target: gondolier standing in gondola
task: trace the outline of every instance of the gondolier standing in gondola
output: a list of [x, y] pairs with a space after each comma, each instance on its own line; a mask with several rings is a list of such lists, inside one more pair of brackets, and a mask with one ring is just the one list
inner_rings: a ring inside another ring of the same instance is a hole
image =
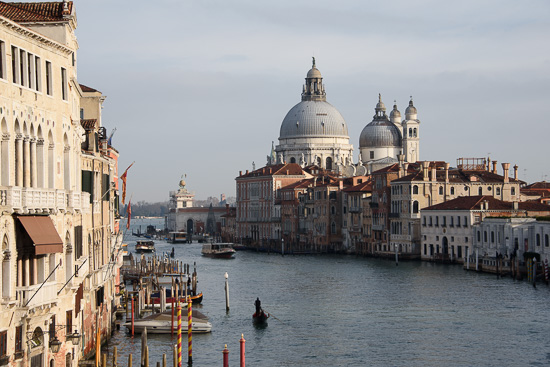
[[258, 315], [259, 316], [261, 312], [261, 300], [260, 302], [259, 298], [258, 296], [255, 302], [256, 311], [256, 315]]

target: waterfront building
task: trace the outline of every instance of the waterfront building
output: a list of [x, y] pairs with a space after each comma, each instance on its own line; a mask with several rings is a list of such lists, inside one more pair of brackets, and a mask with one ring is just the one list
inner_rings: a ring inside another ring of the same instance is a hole
[[236, 179], [236, 226], [237, 238], [243, 243], [256, 246], [260, 246], [263, 241], [270, 239], [277, 242], [282, 239], [281, 226], [280, 199], [281, 189], [296, 182], [312, 177], [312, 175], [303, 170], [297, 163], [285, 163], [281, 164], [269, 165], [250, 172], [248, 170], [244, 173], [241, 171]]
[[312, 68], [308, 71], [302, 93], [302, 100], [289, 111], [282, 122], [280, 130], [279, 143], [268, 157], [268, 165], [290, 163], [296, 163], [302, 166], [315, 165], [323, 169], [336, 170], [337, 166], [350, 165], [352, 161], [353, 146], [349, 142], [348, 130], [346, 122], [338, 110], [327, 101], [323, 78], [313, 59]]
[[[537, 256], [539, 264], [543, 261], [548, 261], [550, 256], [550, 222], [545, 218], [523, 218], [512, 217], [508, 218], [485, 218], [473, 226], [473, 251], [470, 262], [470, 268], [486, 272], [506, 272], [511, 271], [517, 273], [518, 269], [523, 268], [526, 260], [524, 255]], [[531, 215], [537, 212], [534, 207], [527, 210]], [[540, 274], [540, 266], [536, 273]]]
[[370, 204], [370, 200], [372, 193], [372, 182], [368, 176], [352, 177], [351, 185], [342, 190], [343, 200], [343, 205], [342, 209], [343, 217], [342, 224], [343, 243], [345, 248], [352, 252], [361, 253], [365, 251], [366, 246], [362, 246], [370, 236], [370, 228], [372, 224], [365, 221], [365, 217], [372, 217], [368, 214], [371, 212]]
[[94, 320], [98, 324], [103, 337], [110, 335], [117, 269], [117, 248], [115, 238], [119, 219], [114, 215], [118, 152], [107, 144], [100, 116], [101, 93], [86, 88], [77, 83], [77, 65], [76, 14], [72, 1], [35, 3], [0, 3], [0, 125], [3, 136], [0, 149], [0, 214], [2, 250], [0, 321], [0, 364], [18, 366], [76, 366], [81, 358], [95, 348], [97, 324], [89, 327]]
[[193, 204], [195, 194], [187, 190], [186, 183], [182, 178], [179, 183], [179, 190], [170, 192], [169, 206], [168, 208], [169, 212], [165, 218], [165, 226], [169, 231], [178, 232], [186, 232], [189, 236], [206, 234], [216, 235], [220, 235], [222, 231], [222, 221], [221, 216], [227, 213], [225, 206], [195, 207]]
[[484, 236], [478, 236], [479, 240], [474, 240], [474, 228], [489, 217], [512, 217], [516, 218], [538, 216], [550, 216], [550, 206], [535, 202], [508, 202], [497, 199], [492, 196], [463, 196], [422, 209], [421, 214], [421, 231], [422, 235], [421, 248], [421, 259], [429, 261], [456, 262], [463, 263], [468, 256], [479, 250], [475, 245], [494, 245], [498, 239], [494, 236], [495, 228], [486, 232]]
[[497, 162], [493, 161], [492, 170], [489, 161], [482, 158], [468, 159], [460, 158], [457, 167], [451, 169], [449, 163], [421, 161], [421, 168], [403, 177], [391, 181], [391, 205], [392, 209], [391, 228], [392, 233], [389, 243], [390, 251], [395, 252], [396, 246], [398, 252], [414, 258], [421, 256], [420, 218], [422, 209], [462, 196], [491, 196], [504, 201], [520, 201], [520, 188], [523, 182], [517, 179], [517, 167], [515, 167], [515, 178], [509, 178], [509, 163], [502, 163], [503, 175], [497, 174]]
[[309, 251], [308, 233], [304, 228], [300, 227], [300, 223], [303, 223], [304, 213], [300, 211], [300, 198], [307, 192], [307, 188], [313, 186], [314, 178], [309, 178], [291, 184], [285, 187], [280, 189], [280, 219], [282, 231], [282, 240], [284, 240], [283, 246], [295, 252], [304, 252]]
[[521, 187], [521, 201], [536, 200], [542, 203], [550, 204], [550, 183], [544, 181], [537, 182]]

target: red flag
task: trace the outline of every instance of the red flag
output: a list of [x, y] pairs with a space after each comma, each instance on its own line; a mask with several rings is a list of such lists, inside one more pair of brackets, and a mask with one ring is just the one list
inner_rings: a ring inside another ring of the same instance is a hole
[[130, 226], [131, 214], [131, 201], [130, 199], [127, 209], [127, 223], [126, 227], [128, 230]]
[[132, 163], [124, 172], [120, 177], [120, 178], [122, 181], [122, 203], [124, 206], [125, 201], [126, 191], [126, 185], [127, 173], [130, 168], [135, 162], [132, 162]]

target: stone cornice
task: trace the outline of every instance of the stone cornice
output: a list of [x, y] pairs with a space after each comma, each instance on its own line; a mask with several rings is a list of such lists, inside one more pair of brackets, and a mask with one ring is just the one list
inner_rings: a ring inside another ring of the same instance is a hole
[[72, 49], [55, 41], [40, 34], [30, 29], [8, 19], [0, 15], [0, 24], [7, 27], [20, 34], [29, 37], [49, 46], [54, 49], [58, 50], [67, 55], [69, 55], [74, 52]]

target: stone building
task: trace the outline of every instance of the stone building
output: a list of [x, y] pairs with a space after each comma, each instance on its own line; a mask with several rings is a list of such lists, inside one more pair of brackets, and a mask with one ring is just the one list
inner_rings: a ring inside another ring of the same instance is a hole
[[[35, 3], [0, 3], [0, 126], [2, 133], [0, 152], [0, 236], [2, 243], [2, 257], [0, 319], [0, 363], [15, 366], [77, 366], [79, 359], [95, 347], [96, 338], [91, 337], [98, 327], [86, 328], [92, 318], [98, 323], [104, 337], [110, 334], [112, 306], [114, 299], [118, 255], [115, 237], [118, 227], [118, 220], [114, 213], [118, 153], [100, 136], [101, 122], [98, 112], [92, 112], [87, 106], [100, 103], [102, 96], [81, 87], [77, 80], [77, 65], [76, 14], [72, 1]], [[85, 114], [90, 113], [89, 120], [79, 119], [83, 105]], [[83, 174], [87, 166], [90, 174]]]

